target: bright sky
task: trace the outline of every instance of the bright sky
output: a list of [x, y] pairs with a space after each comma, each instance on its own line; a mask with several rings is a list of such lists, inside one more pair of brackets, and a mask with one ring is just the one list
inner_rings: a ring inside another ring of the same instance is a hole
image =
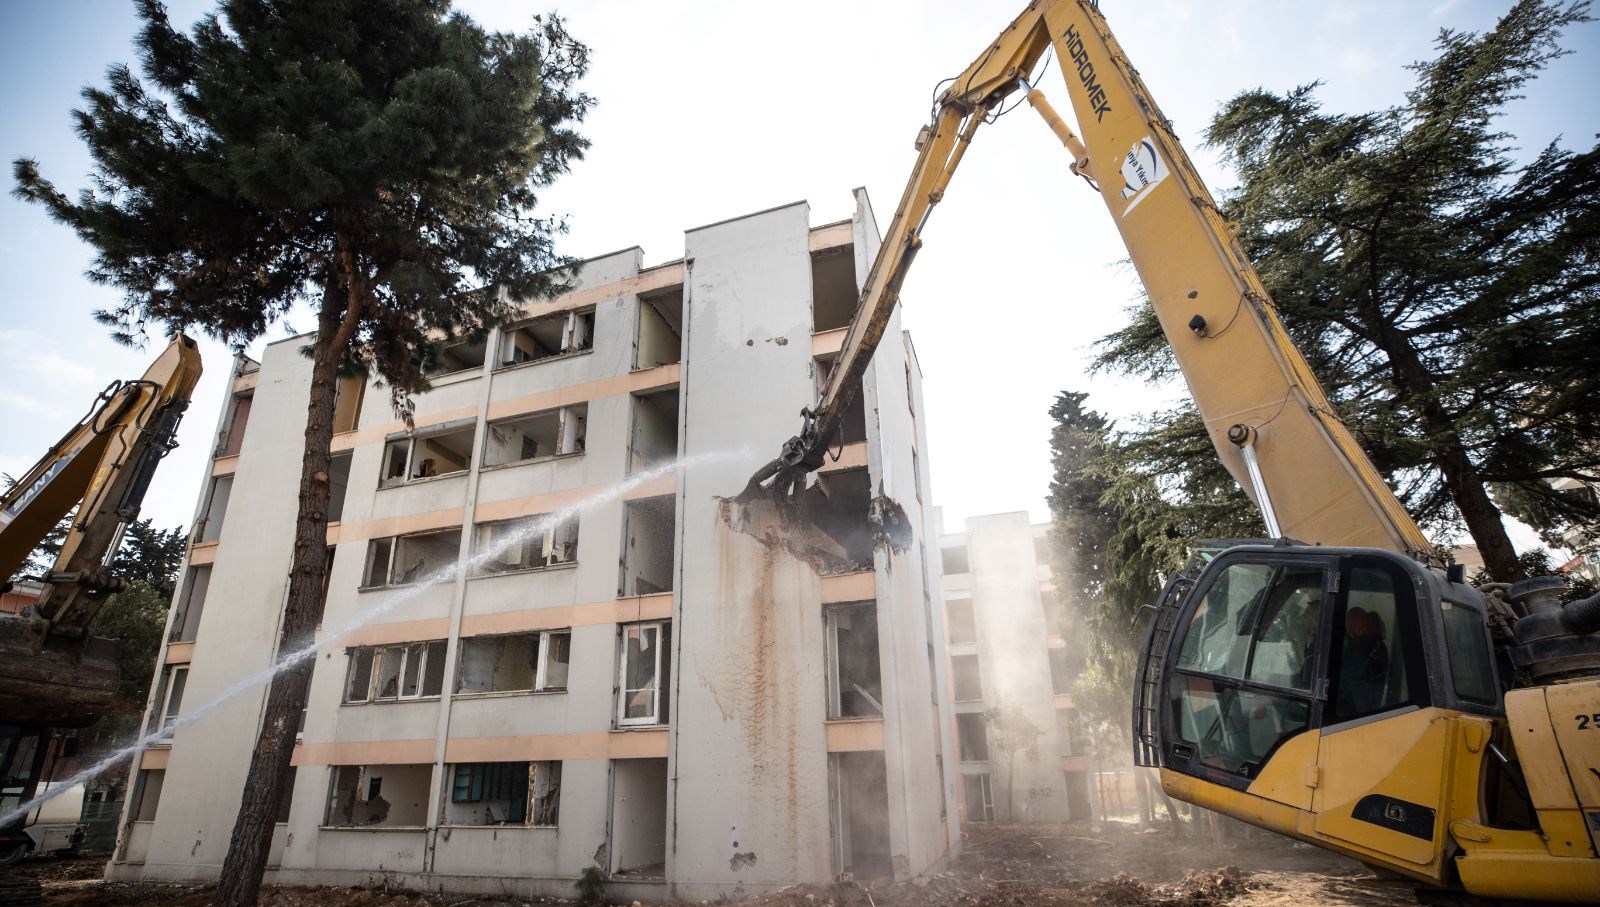
[[[849, 217], [852, 187], [866, 185], [885, 226], [899, 197], [935, 82], [964, 68], [1020, 9], [1021, 3], [890, 0], [813, 0], [797, 4], [644, 0], [568, 0], [558, 8], [595, 54], [585, 89], [600, 99], [583, 132], [594, 142], [588, 158], [545, 197], [546, 210], [571, 217], [565, 252], [582, 258], [641, 244], [649, 264], [681, 256], [684, 229], [800, 199], [811, 201], [813, 225]], [[1024, 107], [982, 133], [925, 235], [926, 243], [904, 292], [906, 315], [923, 366], [934, 496], [953, 530], [969, 515], [1016, 510], [1047, 517], [1049, 404], [1060, 389], [1089, 390], [1093, 406], [1122, 420], [1170, 401], [1182, 390], [1085, 374], [1093, 340], [1122, 325], [1136, 286], [1104, 205], [1066, 172], [1067, 158], [1037, 117]], [[1487, 30], [1510, 2], [1354, 0], [1313, 4], [1239, 0], [1102, 0], [1116, 34], [1216, 192], [1232, 183], [1199, 136], [1222, 101], [1257, 85], [1280, 92], [1318, 78], [1329, 109], [1356, 112], [1397, 103], [1411, 83], [1404, 64], [1428, 56], [1438, 29]], [[156, 352], [113, 345], [89, 312], [115, 303], [115, 293], [82, 278], [91, 251], [40, 211], [6, 196], [0, 204], [0, 471], [20, 475], [75, 421], [109, 380], [138, 376]], [[101, 84], [108, 63], [132, 60], [133, 6], [121, 0], [0, 3], [0, 157], [32, 156], [64, 192], [82, 187], [90, 162], [67, 116], [84, 84]], [[1600, 127], [1600, 24], [1588, 23], [1565, 36], [1573, 54], [1557, 62], [1502, 122], [1529, 155], [1560, 135], [1569, 149], [1587, 147]], [[230, 366], [226, 348], [203, 340], [207, 371], [173, 453], [155, 480], [144, 511], [162, 525], [189, 524]], [[531, 14], [527, 3], [460, 0], [458, 5], [489, 28], [525, 30]], [[210, 0], [171, 0], [173, 21], [187, 24], [213, 5]], [[1041, 86], [1065, 112], [1070, 106], [1054, 63]]]

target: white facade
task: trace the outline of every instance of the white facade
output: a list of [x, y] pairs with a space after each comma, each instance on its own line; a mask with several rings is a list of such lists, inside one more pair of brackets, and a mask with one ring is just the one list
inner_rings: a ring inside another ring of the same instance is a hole
[[[969, 517], [964, 532], [939, 535], [956, 735], [962, 822], [1056, 822], [1090, 817], [1088, 762], [1072, 743], [1074, 716], [1070, 686], [1081, 667], [1065, 608], [1059, 607], [1050, 564], [1047, 524], [1031, 524], [1025, 512]], [[1030, 745], [1025, 742], [1032, 732], [1024, 729], [1010, 751], [995, 719], [1038, 732]]]
[[[924, 435], [915, 415], [921, 375], [907, 337], [893, 324], [864, 383], [864, 405], [838, 456], [818, 477], [843, 515], [839, 558], [821, 568], [746, 530], [727, 501], [799, 426], [799, 409], [815, 400], [818, 370], [836, 353], [879, 239], [869, 204], [860, 190], [852, 220], [811, 228], [804, 202], [688, 231], [685, 259], [644, 269], [637, 247], [585, 262], [567, 294], [526, 306], [528, 320], [494, 332], [481, 347], [452, 348], [431, 392], [416, 397], [415, 431], [407, 435], [381, 387], [342, 386], [335, 436], [333, 564], [292, 798], [274, 839], [268, 883], [349, 884], [383, 880], [433, 890], [566, 896], [585, 867], [600, 866], [613, 896], [705, 898], [854, 874], [908, 876], [936, 867], [957, 843], [950, 709], [932, 550]], [[269, 345], [260, 364], [241, 361], [219, 427], [218, 449], [176, 602], [149, 720], [180, 719], [170, 743], [140, 752], [111, 878], [214, 879], [225, 853], [266, 694], [258, 685], [204, 715], [195, 711], [272, 663], [287, 582], [310, 366], [298, 338]], [[877, 495], [899, 504], [914, 529], [913, 543], [895, 548], [867, 533], [867, 503]], [[527, 518], [579, 504], [579, 511], [527, 532]], [[474, 570], [438, 576], [455, 559], [473, 557]]]

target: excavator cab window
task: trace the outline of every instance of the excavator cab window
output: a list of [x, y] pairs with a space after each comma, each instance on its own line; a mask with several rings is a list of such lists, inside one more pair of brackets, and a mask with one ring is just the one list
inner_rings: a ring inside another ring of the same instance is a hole
[[1356, 557], [1344, 559], [1343, 589], [1335, 610], [1329, 660], [1329, 693], [1325, 726], [1426, 702], [1428, 688], [1415, 593], [1408, 577], [1395, 566], [1380, 558]]
[[1323, 564], [1264, 559], [1257, 561], [1235, 560], [1216, 574], [1185, 619], [1169, 689], [1171, 726], [1169, 763], [1224, 773], [1246, 784], [1281, 742], [1311, 726], [1320, 642], [1324, 635], [1324, 602], [1328, 595], [1327, 572]]

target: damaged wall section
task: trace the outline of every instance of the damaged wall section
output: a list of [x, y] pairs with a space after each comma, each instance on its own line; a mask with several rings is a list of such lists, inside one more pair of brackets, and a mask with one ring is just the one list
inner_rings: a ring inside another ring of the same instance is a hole
[[422, 827], [425, 822], [433, 767], [428, 764], [388, 764], [384, 765], [330, 765], [329, 797], [324, 824], [333, 827]]
[[675, 548], [677, 538], [675, 517], [676, 495], [665, 495], [626, 502], [625, 508], [624, 532], [619, 595], [626, 597], [673, 591]]

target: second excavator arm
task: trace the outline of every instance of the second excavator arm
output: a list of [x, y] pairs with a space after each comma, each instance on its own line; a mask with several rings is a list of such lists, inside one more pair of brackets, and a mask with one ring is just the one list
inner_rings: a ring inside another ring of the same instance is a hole
[[[1073, 172], [1086, 178], [1101, 195], [1128, 250], [1220, 458], [1266, 517], [1271, 534], [1332, 545], [1380, 547], [1431, 559], [1433, 547], [1405, 511], [1330, 404], [1305, 359], [1286, 334], [1259, 277], [1159, 108], [1115, 40], [1096, 6], [1087, 0], [1035, 0], [937, 99], [933, 120], [917, 137], [919, 156], [868, 277], [836, 365], [817, 404], [803, 413], [803, 429], [752, 479], [783, 495], [793, 491], [822, 460], [889, 321], [926, 224], [978, 129], [1010, 97], [1020, 90], [1067, 147]], [[1080, 129], [1076, 135], [1026, 79], [1053, 46]]]

